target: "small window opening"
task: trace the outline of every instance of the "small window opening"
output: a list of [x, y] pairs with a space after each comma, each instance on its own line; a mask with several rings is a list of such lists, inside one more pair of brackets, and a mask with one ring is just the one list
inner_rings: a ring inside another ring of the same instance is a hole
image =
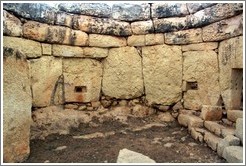
[[87, 87], [85, 86], [75, 86], [74, 91], [76, 93], [80, 93], [87, 92]]
[[185, 89], [190, 90], [197, 90], [198, 89], [198, 85], [197, 81], [193, 81], [195, 82], [187, 82], [187, 88]]

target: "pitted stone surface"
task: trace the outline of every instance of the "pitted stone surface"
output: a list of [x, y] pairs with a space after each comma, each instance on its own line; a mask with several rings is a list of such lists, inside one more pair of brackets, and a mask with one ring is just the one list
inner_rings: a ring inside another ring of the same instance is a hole
[[171, 32], [181, 30], [187, 29], [188, 28], [187, 25], [186, 17], [171, 17], [173, 18], [169, 18], [155, 19], [153, 20], [155, 29], [155, 32], [160, 33]]
[[155, 18], [164, 18], [177, 16], [181, 16], [188, 15], [189, 13], [187, 7], [185, 3], [155, 3], [153, 4], [152, 5], [152, 17]]
[[154, 33], [154, 28], [152, 20], [148, 20], [146, 21], [138, 21], [131, 23], [131, 25], [132, 33], [136, 35], [141, 35], [145, 34]]
[[189, 13], [193, 14], [194, 13], [205, 8], [216, 5], [216, 3], [187, 3], [187, 6]]

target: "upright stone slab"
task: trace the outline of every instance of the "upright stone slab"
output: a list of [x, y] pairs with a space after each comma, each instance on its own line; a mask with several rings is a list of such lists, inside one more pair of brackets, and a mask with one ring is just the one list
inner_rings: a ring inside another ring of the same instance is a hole
[[222, 41], [219, 46], [219, 55], [218, 60], [219, 58], [220, 78], [219, 76], [220, 81], [220, 85], [222, 98], [224, 102], [226, 110], [227, 109], [241, 109], [242, 105], [242, 101], [243, 75], [243, 37], [241, 36]]
[[119, 48], [113, 48], [109, 50], [109, 52], [108, 57], [104, 60], [103, 64], [104, 66], [104, 70], [102, 86], [102, 90], [103, 94], [112, 97], [123, 99], [129, 99], [138, 97], [142, 95], [143, 93], [143, 83], [142, 68], [142, 64], [140, 54], [139, 54], [137, 49], [133, 47], [121, 47]]
[[30, 151], [29, 145], [30, 133], [31, 115], [32, 99], [29, 79], [28, 74], [28, 65], [26, 60], [26, 56], [18, 50], [6, 47], [4, 47], [3, 54], [3, 109], [3, 127], [2, 125], [3, 133], [3, 162], [21, 162], [28, 158]]
[[114, 4], [112, 7], [112, 18], [115, 19], [125, 21], [133, 21], [146, 20], [150, 19], [150, 5], [146, 3], [139, 4], [129, 3], [117, 3], [119, 4]]
[[102, 73], [102, 65], [99, 61], [90, 59], [89, 59], [67, 58], [63, 60], [63, 66], [64, 84], [65, 102], [87, 102], [98, 101], [100, 96], [101, 87]]
[[163, 44], [165, 45], [148, 46], [142, 48], [143, 66], [143, 70], [145, 89], [146, 97], [147, 101], [151, 104], [155, 104], [171, 105], [177, 102], [181, 99], [182, 95], [181, 84], [182, 86], [182, 54], [180, 46], [170, 46]]
[[[53, 102], [55, 97], [55, 93], [62, 90], [63, 89], [57, 89], [56, 84], [57, 84], [63, 80], [61, 80], [62, 70], [62, 61], [61, 59], [50, 56], [44, 56], [39, 59], [33, 59], [29, 61], [30, 69], [30, 75], [32, 87], [33, 99], [33, 106], [36, 107], [43, 107], [55, 104]], [[60, 100], [58, 103], [62, 104], [62, 93], [60, 92], [58, 93], [58, 97]]]
[[217, 56], [216, 52], [212, 51], [189, 51], [183, 53], [183, 79], [184, 103], [184, 107], [187, 109], [200, 110], [202, 107], [202, 105], [209, 105], [216, 106], [219, 99], [220, 94], [219, 81], [218, 82], [219, 74], [219, 70], [218, 65]]

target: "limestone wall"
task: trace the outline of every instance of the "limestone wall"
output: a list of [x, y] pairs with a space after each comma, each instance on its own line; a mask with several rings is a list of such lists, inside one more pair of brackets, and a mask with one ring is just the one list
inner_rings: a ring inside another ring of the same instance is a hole
[[16, 49], [25, 54], [29, 65], [29, 76], [31, 84], [32, 104], [33, 109], [55, 105], [61, 105], [67, 108], [90, 111], [95, 110], [99, 107], [108, 107], [123, 103], [128, 104], [138, 102], [162, 111], [177, 111], [177, 108], [200, 110], [203, 105], [225, 105], [226, 109], [239, 109], [241, 98], [243, 58], [242, 48], [243, 44], [243, 3], [163, 3], [157, 3], [115, 4], [111, 7], [102, 3], [61, 3], [56, 7], [52, 7], [39, 3], [9, 3], [3, 5], [3, 43], [5, 47]]

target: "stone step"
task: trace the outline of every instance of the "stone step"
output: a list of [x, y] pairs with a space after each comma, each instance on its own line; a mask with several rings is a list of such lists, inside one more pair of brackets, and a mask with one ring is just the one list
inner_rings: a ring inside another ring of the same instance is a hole
[[234, 135], [235, 133], [235, 128], [226, 126], [224, 125], [219, 124], [217, 121], [205, 121], [204, 123], [204, 127], [211, 132], [220, 137], [224, 137], [223, 138], [227, 136], [228, 135]]

